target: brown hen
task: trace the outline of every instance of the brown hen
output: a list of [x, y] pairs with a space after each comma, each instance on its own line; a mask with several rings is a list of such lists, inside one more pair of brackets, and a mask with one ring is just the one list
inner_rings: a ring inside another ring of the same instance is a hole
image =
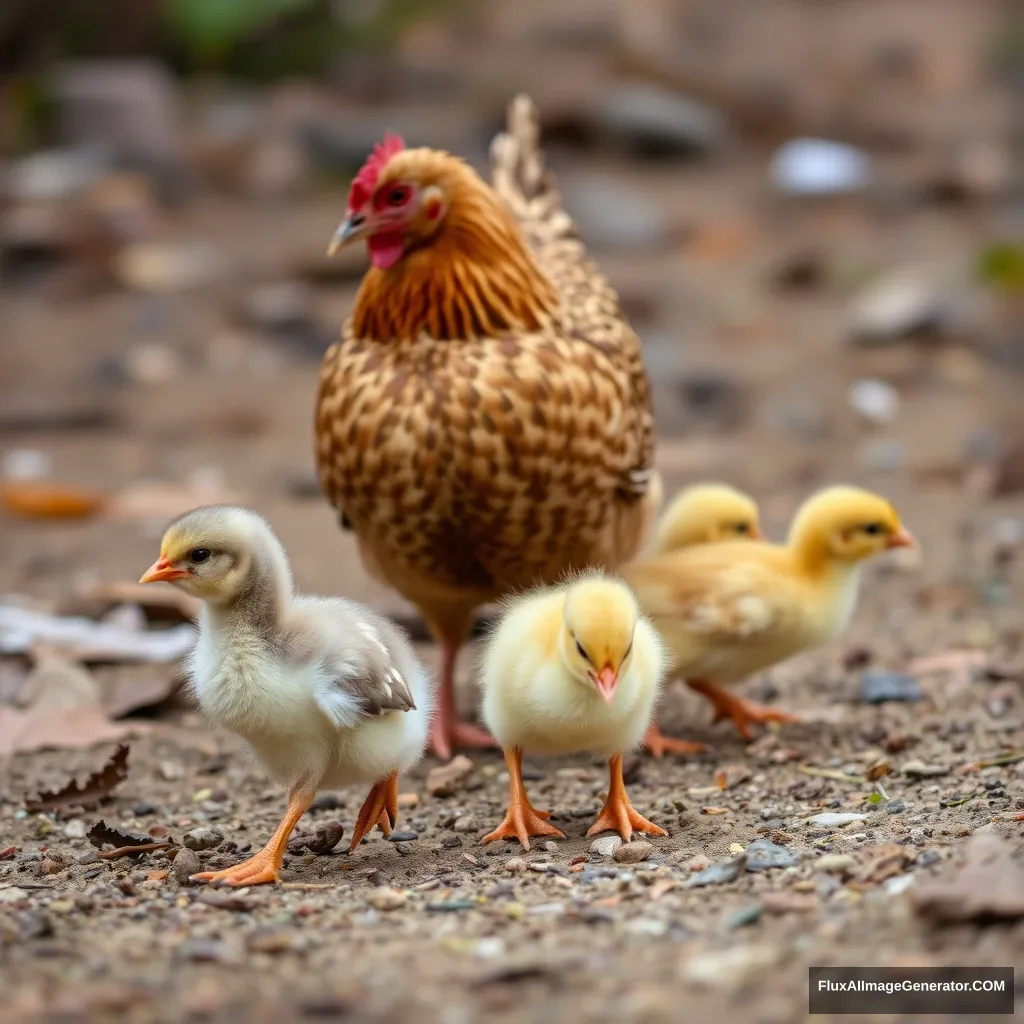
[[316, 419], [318, 471], [325, 494], [356, 534], [365, 566], [418, 606], [443, 650], [438, 713], [432, 733], [433, 750], [447, 759], [453, 746], [491, 743], [485, 731], [456, 720], [453, 681], [456, 656], [470, 630], [477, 606], [585, 566], [614, 566], [635, 555], [660, 500], [660, 483], [653, 469], [653, 422], [640, 342], [621, 313], [616, 295], [586, 253], [542, 159], [535, 106], [523, 95], [511, 104], [508, 127], [491, 145], [493, 185], [486, 184], [463, 160], [441, 151], [405, 148], [397, 137], [387, 136], [353, 182], [347, 214], [330, 249], [365, 238], [372, 260], [341, 338], [326, 354], [321, 374]]

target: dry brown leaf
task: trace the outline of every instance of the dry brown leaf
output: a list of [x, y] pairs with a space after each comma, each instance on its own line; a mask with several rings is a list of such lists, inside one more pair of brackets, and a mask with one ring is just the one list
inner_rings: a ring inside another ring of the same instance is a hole
[[92, 517], [101, 511], [107, 502], [107, 498], [97, 493], [79, 489], [74, 487], [19, 480], [0, 484], [0, 504], [7, 513], [24, 517], [39, 519], [76, 519]]
[[167, 841], [155, 841], [143, 844], [133, 845], [118, 848], [108, 851], [99, 851], [98, 857], [108, 860], [115, 860], [127, 856], [136, 856], [146, 853], [170, 849], [174, 844]]
[[81, 785], [74, 778], [59, 790], [45, 792], [26, 800], [25, 807], [28, 812], [33, 813], [65, 809], [69, 807], [79, 807], [85, 809], [92, 809], [127, 777], [127, 762], [129, 750], [128, 745], [121, 745], [101, 769], [89, 775]]
[[99, 667], [94, 673], [102, 693], [102, 706], [111, 718], [117, 719], [133, 711], [161, 705], [179, 691], [184, 681], [180, 666], [173, 664], [118, 664]]
[[[107, 825], [102, 819], [89, 830], [86, 837], [93, 846], [100, 850], [105, 844], [118, 848], [146, 845], [152, 842], [152, 837], [148, 835], [130, 832]], [[167, 841], [173, 844], [173, 840], [168, 837]]]
[[868, 781], [876, 781], [891, 773], [892, 769], [889, 761], [881, 760], [876, 762], [867, 769], [865, 776]]
[[32, 710], [26, 711], [0, 706], [0, 757], [49, 749], [84, 749], [104, 743], [123, 741], [131, 736], [150, 731], [152, 727], [147, 723], [136, 721], [112, 722], [103, 710], [98, 708], [70, 708], [51, 710]]

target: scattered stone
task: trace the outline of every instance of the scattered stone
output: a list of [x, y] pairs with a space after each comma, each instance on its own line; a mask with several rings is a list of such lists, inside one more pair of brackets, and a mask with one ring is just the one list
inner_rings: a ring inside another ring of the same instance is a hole
[[941, 860], [941, 856], [937, 850], [931, 849], [926, 849], [921, 852], [915, 860], [915, 864], [919, 867], [928, 867], [937, 863]]
[[743, 871], [745, 864], [745, 858], [741, 856], [725, 862], [710, 865], [692, 876], [685, 884], [685, 888], [695, 888], [718, 884], [727, 884], [736, 880]]
[[449, 849], [461, 848], [462, 844], [462, 838], [458, 835], [451, 835], [449, 836], [444, 836], [441, 841], [443, 847]]
[[765, 908], [761, 902], [755, 902], [732, 913], [726, 920], [726, 929], [733, 930], [756, 923], [762, 916]]
[[1024, 869], [1014, 860], [1015, 847], [994, 833], [980, 833], [972, 836], [963, 847], [961, 863], [933, 879], [928, 879], [917, 886], [913, 898], [914, 907], [919, 915], [941, 925], [955, 924], [969, 921], [1012, 920], [1024, 917]]
[[457, 818], [452, 827], [455, 832], [462, 833], [469, 833], [477, 831], [479, 828], [476, 818], [471, 815], [466, 815]]
[[900, 799], [895, 799], [890, 801], [886, 805], [886, 812], [893, 815], [902, 813], [907, 809], [904, 801]]
[[868, 815], [854, 812], [824, 812], [803, 820], [803, 824], [811, 825], [828, 828], [833, 827], [844, 827], [852, 822], [867, 820]]
[[906, 874], [889, 878], [884, 885], [884, 889], [887, 895], [896, 896], [901, 894], [913, 886], [915, 882], [915, 876], [910, 874]]
[[864, 672], [860, 678], [860, 702], [871, 704], [879, 704], [887, 702], [917, 702], [923, 700], [923, 692], [916, 678], [907, 674], [885, 670], [875, 669]]
[[592, 842], [589, 848], [590, 852], [605, 858], [610, 858], [614, 856], [616, 850], [623, 845], [621, 837], [617, 835], [611, 835], [607, 836], [600, 836]]
[[431, 768], [425, 785], [429, 795], [443, 797], [452, 796], [466, 788], [466, 785], [475, 772], [475, 765], [466, 755], [457, 755], [451, 762]]
[[64, 833], [68, 838], [75, 839], [81, 839], [85, 838], [87, 831], [86, 823], [80, 819], [73, 819], [64, 825]]
[[310, 811], [332, 811], [344, 808], [344, 801], [335, 793], [329, 792], [325, 792], [317, 795], [310, 808]]
[[617, 863], [634, 864], [646, 861], [655, 851], [655, 847], [650, 843], [641, 839], [626, 843], [622, 843], [613, 850], [612, 857]]
[[211, 827], [200, 827], [185, 833], [182, 838], [183, 845], [190, 850], [199, 851], [213, 849], [221, 844], [224, 839], [223, 833], [218, 829]]
[[817, 197], [847, 194], [861, 191], [868, 185], [871, 173], [870, 163], [866, 155], [854, 147], [841, 143], [815, 138], [797, 138], [785, 144], [772, 156], [769, 167], [769, 175], [776, 187], [786, 194], [802, 197]]
[[863, 344], [881, 344], [907, 336], [936, 331], [942, 324], [948, 314], [932, 286], [924, 280], [920, 272], [901, 269], [872, 284], [863, 294], [855, 298], [848, 313], [848, 328], [851, 340]]
[[782, 953], [779, 945], [756, 945], [734, 946], [724, 950], [694, 954], [682, 964], [681, 974], [684, 980], [696, 984], [733, 991], [750, 984], [756, 976], [765, 972], [777, 964]]
[[109, 162], [100, 151], [94, 148], [75, 148], [44, 150], [26, 156], [12, 163], [3, 182], [7, 196], [12, 202], [27, 204], [19, 209], [60, 211], [60, 204], [54, 201], [67, 199], [81, 192], [110, 172]]
[[662, 156], [699, 154], [718, 148], [726, 139], [729, 132], [724, 118], [712, 108], [655, 85], [637, 82], [619, 84], [612, 87], [600, 107], [598, 116], [606, 132], [639, 155]]
[[338, 845], [344, 834], [344, 827], [340, 821], [326, 821], [318, 824], [313, 832], [305, 833], [295, 837], [288, 843], [288, 850], [292, 853], [300, 853], [305, 851], [318, 856], [324, 856], [328, 854]]
[[546, 852], [551, 853], [558, 853], [559, 849], [558, 844], [553, 841], [548, 841], [543, 844]]
[[503, 868], [510, 872], [521, 872], [527, 869], [527, 862], [522, 857], [513, 857], [504, 862]]
[[930, 765], [916, 759], [904, 763], [900, 770], [905, 776], [916, 778], [928, 778], [939, 777], [948, 774], [949, 768], [937, 765]]
[[390, 841], [393, 843], [404, 843], [413, 841], [419, 839], [419, 834], [414, 831], [406, 831], [402, 832], [393, 832], [390, 837]]
[[766, 839], [759, 839], [749, 844], [744, 851], [746, 871], [757, 872], [774, 868], [794, 866], [800, 862], [800, 853], [784, 846], [778, 845]]
[[285, 928], [273, 927], [260, 927], [246, 937], [246, 947], [249, 951], [274, 955], [293, 950], [295, 939], [292, 933]]
[[176, 954], [181, 959], [196, 962], [207, 962], [216, 963], [226, 961], [229, 957], [229, 952], [227, 944], [221, 941], [212, 939], [190, 939], [183, 942], [177, 947]]
[[898, 414], [900, 405], [899, 392], [891, 385], [881, 380], [865, 379], [852, 382], [848, 391], [848, 400], [851, 407], [868, 423], [877, 426], [892, 424]]
[[180, 885], [185, 886], [193, 884], [190, 880], [191, 875], [198, 873], [202, 870], [202, 865], [196, 853], [188, 849], [180, 849], [175, 856], [172, 865], [173, 875]]
[[373, 908], [383, 911], [390, 911], [398, 909], [406, 903], [407, 897], [403, 892], [383, 887], [374, 890], [368, 895], [367, 900]]
[[813, 871], [821, 873], [846, 874], [851, 873], [856, 866], [856, 859], [850, 854], [826, 854], [813, 862]]

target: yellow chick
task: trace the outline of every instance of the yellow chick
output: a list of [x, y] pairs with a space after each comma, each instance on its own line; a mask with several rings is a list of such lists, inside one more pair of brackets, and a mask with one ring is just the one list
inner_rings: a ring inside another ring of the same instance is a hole
[[713, 483], [693, 485], [679, 493], [672, 501], [657, 523], [654, 553], [660, 555], [696, 545], [746, 539], [765, 540], [759, 525], [758, 506], [751, 497], [728, 485]]
[[[746, 494], [728, 485], [719, 483], [702, 483], [684, 489], [672, 501], [658, 522], [654, 547], [655, 554], [662, 555], [698, 545], [740, 540], [765, 540], [759, 524], [759, 512], [756, 502]], [[709, 750], [706, 745], [666, 736], [653, 721], [644, 739], [644, 747], [657, 759], [667, 753], [682, 755], [701, 754]]]
[[785, 545], [743, 541], [693, 547], [633, 563], [620, 570], [624, 579], [632, 587], [645, 614], [653, 621], [671, 651], [671, 670], [714, 704], [717, 719], [730, 718], [743, 738], [752, 738], [751, 724], [799, 720], [783, 711], [746, 702], [723, 688], [805, 650], [824, 644], [841, 633], [855, 611], [862, 562], [888, 549], [915, 546], [915, 542], [890, 503], [876, 494], [840, 485], [823, 490], [806, 501], [795, 516]]
[[641, 613], [634, 595], [620, 580], [592, 572], [551, 588], [540, 589], [510, 602], [486, 645], [481, 670], [484, 721], [504, 750], [510, 778], [509, 809], [502, 824], [483, 839], [484, 843], [515, 836], [528, 851], [531, 836], [565, 836], [545, 820], [551, 815], [533, 808], [524, 789], [521, 764], [524, 750], [545, 754], [566, 754], [586, 751], [609, 757], [610, 783], [604, 807], [588, 834], [616, 830], [627, 842], [634, 830], [665, 836], [665, 831], [640, 815], [630, 804], [622, 778], [622, 752], [638, 746], [651, 719], [665, 665], [665, 650], [655, 630]]

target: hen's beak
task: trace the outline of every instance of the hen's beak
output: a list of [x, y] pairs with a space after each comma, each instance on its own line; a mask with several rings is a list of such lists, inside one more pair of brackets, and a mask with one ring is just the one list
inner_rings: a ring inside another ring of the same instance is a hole
[[187, 577], [188, 573], [175, 567], [163, 554], [140, 579], [140, 583], [163, 582], [170, 582]]
[[617, 683], [617, 674], [610, 664], [606, 664], [597, 675], [595, 679], [596, 684], [599, 691], [608, 704], [612, 701]]
[[330, 242], [327, 253], [329, 257], [334, 255], [339, 249], [360, 239], [366, 235], [369, 227], [369, 222], [364, 213], [350, 212], [338, 227]]
[[891, 549], [896, 548], [912, 548], [917, 546], [917, 542], [910, 532], [901, 526], [899, 529], [890, 535], [886, 546]]

